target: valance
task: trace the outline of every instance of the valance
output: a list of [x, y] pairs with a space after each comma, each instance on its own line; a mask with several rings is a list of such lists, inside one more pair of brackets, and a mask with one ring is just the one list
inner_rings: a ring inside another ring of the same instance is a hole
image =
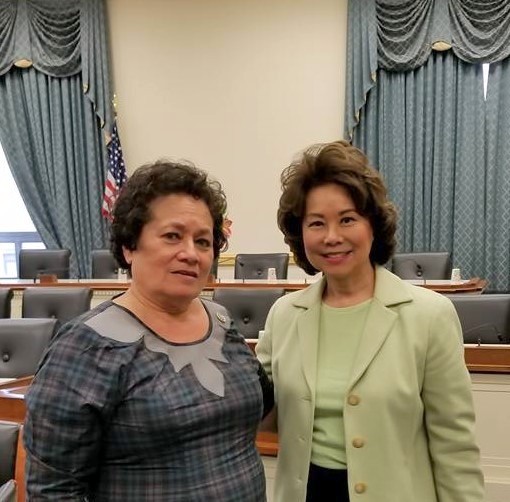
[[350, 0], [348, 13], [348, 40], [345, 132], [349, 138], [357, 122], [359, 111], [365, 101], [366, 94], [374, 84], [377, 70], [381, 68], [390, 71], [408, 71], [423, 66], [433, 50], [452, 50], [457, 57], [469, 63], [480, 63], [500, 61], [510, 56], [510, 1], [503, 0]]
[[456, 56], [465, 61], [471, 63], [500, 61], [510, 55], [510, 2], [506, 0], [374, 0], [376, 5], [376, 19], [378, 34], [378, 53], [379, 67], [388, 70], [404, 71], [416, 68], [424, 64], [435, 44], [442, 43], [444, 48], [451, 47]]
[[68, 77], [81, 72], [84, 92], [92, 102], [103, 127], [108, 131], [112, 130], [113, 117], [108, 66], [106, 32], [106, 18], [104, 0], [0, 0], [0, 75], [5, 74], [14, 66], [26, 67], [31, 66], [52, 77]]

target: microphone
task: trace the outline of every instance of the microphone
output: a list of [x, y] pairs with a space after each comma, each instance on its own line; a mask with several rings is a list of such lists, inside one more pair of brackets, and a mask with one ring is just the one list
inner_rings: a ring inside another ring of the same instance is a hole
[[395, 270], [401, 269], [400, 271], [402, 275], [400, 276], [404, 278], [406, 277], [413, 278], [409, 276], [415, 276], [421, 279], [423, 276], [424, 271], [423, 270], [423, 266], [415, 260], [411, 258], [406, 259], [401, 261], [400, 267], [396, 266]]
[[[244, 268], [244, 262], [240, 259], [238, 259], [237, 262], [240, 268]], [[240, 274], [243, 282], [244, 283], [246, 279], [244, 273], [244, 272]]]
[[[502, 334], [497, 327], [491, 324], [482, 324], [473, 327], [463, 332], [464, 338], [466, 343], [466, 337], [469, 341], [469, 339], [468, 335], [474, 335], [476, 338], [476, 343], [479, 345], [483, 343], [506, 343], [505, 337]], [[468, 340], [467, 343], [470, 343]]]

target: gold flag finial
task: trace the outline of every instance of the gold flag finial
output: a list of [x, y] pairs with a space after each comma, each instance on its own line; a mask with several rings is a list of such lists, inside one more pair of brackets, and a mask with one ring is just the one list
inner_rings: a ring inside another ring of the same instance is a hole
[[113, 109], [114, 114], [117, 115], [117, 103], [118, 105], [117, 96], [115, 92], [113, 95], [112, 103]]

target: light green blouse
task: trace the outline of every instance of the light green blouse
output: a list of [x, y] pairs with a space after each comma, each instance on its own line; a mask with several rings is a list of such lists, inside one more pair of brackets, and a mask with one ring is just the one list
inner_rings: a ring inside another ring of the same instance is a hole
[[316, 397], [311, 462], [316, 465], [332, 469], [346, 469], [345, 437], [343, 416], [345, 396], [352, 365], [364, 327], [368, 311], [372, 300], [371, 299], [353, 307], [337, 308], [322, 304], [320, 316], [317, 374], [316, 385]]

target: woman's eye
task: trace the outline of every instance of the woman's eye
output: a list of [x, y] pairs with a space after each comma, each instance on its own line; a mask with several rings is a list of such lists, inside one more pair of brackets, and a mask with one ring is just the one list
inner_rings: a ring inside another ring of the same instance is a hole
[[356, 221], [354, 217], [348, 216], [347, 217], [343, 217], [341, 220], [341, 224], [347, 225], [350, 224], [354, 223]]
[[202, 247], [203, 248], [210, 248], [211, 246], [212, 245], [210, 240], [206, 239], [198, 239], [196, 242], [198, 246]]
[[315, 221], [313, 221], [309, 222], [308, 226], [311, 227], [318, 227], [322, 226], [322, 222], [317, 220]]
[[165, 234], [164, 233], [164, 237], [169, 240], [175, 240], [179, 239], [179, 234], [175, 232], [169, 232]]

